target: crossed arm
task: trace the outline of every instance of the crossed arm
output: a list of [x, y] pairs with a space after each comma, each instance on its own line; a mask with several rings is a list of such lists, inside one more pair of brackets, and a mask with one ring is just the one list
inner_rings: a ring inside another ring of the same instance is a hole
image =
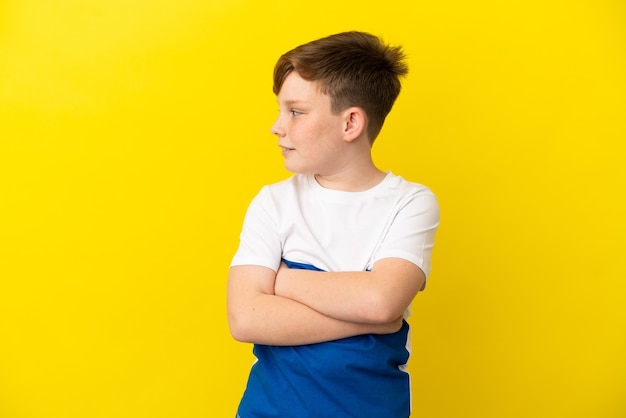
[[389, 258], [378, 261], [369, 272], [322, 272], [287, 268], [283, 263], [277, 273], [268, 268], [257, 266], [236, 266], [231, 268], [228, 279], [227, 306], [230, 329], [235, 339], [260, 344], [283, 345], [297, 345], [315, 343], [368, 333], [379, 334], [393, 333], [400, 328], [404, 311], [418, 291], [422, 289], [425, 281], [424, 273], [414, 264], [398, 258]]

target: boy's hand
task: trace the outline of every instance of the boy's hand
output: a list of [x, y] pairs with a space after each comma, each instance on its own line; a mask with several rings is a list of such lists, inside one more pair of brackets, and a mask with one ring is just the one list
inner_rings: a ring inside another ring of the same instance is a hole
[[[400, 328], [401, 320], [378, 324], [344, 321], [325, 315], [310, 307], [294, 300], [274, 294], [274, 286], [277, 273], [267, 267], [243, 265], [231, 267], [228, 280], [227, 297], [227, 309], [229, 325], [233, 337], [239, 341], [268, 345], [297, 345], [319, 343], [364, 334], [387, 334], [395, 332]], [[291, 270], [284, 264], [280, 275], [287, 284], [298, 280], [295, 274], [303, 270]], [[290, 271], [288, 280], [284, 275]]]
[[[295, 271], [291, 269], [282, 261], [277, 272], [274, 284], [274, 292], [276, 296], [288, 297], [287, 292], [289, 284], [289, 280], [297, 280], [297, 274], [298, 270]], [[363, 332], [365, 333], [378, 334], [391, 334], [400, 330], [403, 323], [403, 317], [401, 316], [390, 322], [374, 324], [362, 324], [369, 328]]]
[[283, 285], [287, 283], [286, 277], [290, 269], [286, 264], [286, 263], [281, 261], [281, 263], [277, 272], [274, 284], [274, 294], [281, 296], [284, 296], [284, 293], [281, 293], [281, 289], [284, 289]]

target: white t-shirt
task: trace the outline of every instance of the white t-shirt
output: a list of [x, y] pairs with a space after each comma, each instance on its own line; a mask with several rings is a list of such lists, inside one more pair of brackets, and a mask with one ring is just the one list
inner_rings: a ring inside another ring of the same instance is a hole
[[414, 263], [428, 276], [431, 269], [431, 258], [435, 234], [439, 221], [439, 208], [434, 194], [425, 186], [410, 182], [389, 172], [382, 182], [370, 189], [360, 192], [349, 192], [326, 189], [319, 185], [313, 176], [297, 174], [284, 181], [264, 187], [249, 205], [240, 238], [240, 246], [230, 265], [258, 265], [277, 270], [282, 259], [314, 266], [324, 271], [363, 271], [371, 269], [377, 260], [390, 257], [402, 258]]

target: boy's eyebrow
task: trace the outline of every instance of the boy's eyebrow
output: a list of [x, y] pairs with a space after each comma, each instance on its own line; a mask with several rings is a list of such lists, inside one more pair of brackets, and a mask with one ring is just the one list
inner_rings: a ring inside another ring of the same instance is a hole
[[[283, 103], [288, 106], [298, 105], [302, 104], [306, 104], [308, 102], [301, 100], [295, 99], [291, 99], [289, 100], [285, 100], [281, 103]], [[278, 101], [279, 102], [280, 104], [280, 101]]]

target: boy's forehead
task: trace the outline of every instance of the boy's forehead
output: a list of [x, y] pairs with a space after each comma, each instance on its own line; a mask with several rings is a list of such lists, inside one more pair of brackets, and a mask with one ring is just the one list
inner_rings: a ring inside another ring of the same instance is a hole
[[320, 96], [325, 96], [321, 91], [320, 87], [318, 82], [305, 80], [299, 76], [300, 75], [292, 71], [286, 78], [277, 96], [278, 101], [288, 104], [292, 104], [311, 101], [314, 100], [318, 100]]

